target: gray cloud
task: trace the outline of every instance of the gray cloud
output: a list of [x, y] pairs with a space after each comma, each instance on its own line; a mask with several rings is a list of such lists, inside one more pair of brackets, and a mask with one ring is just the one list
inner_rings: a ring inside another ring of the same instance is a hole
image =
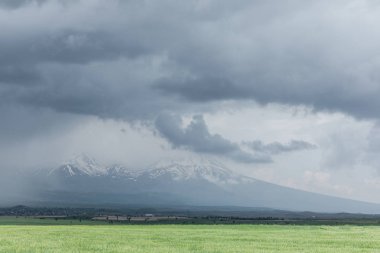
[[244, 144], [253, 150], [257, 152], [266, 153], [271, 155], [275, 155], [283, 153], [296, 151], [309, 150], [317, 148], [317, 146], [308, 142], [307, 142], [300, 140], [292, 140], [288, 143], [283, 144], [279, 142], [274, 142], [266, 144], [259, 140], [255, 140], [257, 141], [245, 142], [244, 143]]
[[[43, 136], [55, 135], [58, 132], [63, 133], [77, 125], [83, 123], [83, 118], [77, 115], [60, 113], [60, 114], [48, 109], [39, 109], [13, 105], [4, 105], [0, 107], [1, 122], [0, 127], [0, 135], [1, 143], [0, 148], [9, 148], [10, 145], [14, 144], [18, 144], [33, 138], [37, 138]], [[17, 156], [21, 154], [14, 154]], [[1, 168], [1, 162], [0, 164], [0, 170]]]
[[[0, 105], [6, 110], [8, 104], [33, 108], [43, 108], [63, 113], [94, 115], [102, 118], [153, 121], [162, 110], [175, 113], [207, 111], [210, 106], [226, 100], [241, 101], [251, 100], [263, 104], [274, 103], [310, 106], [316, 110], [339, 111], [361, 118], [379, 118], [380, 94], [378, 69], [380, 65], [377, 55], [380, 50], [380, 37], [377, 32], [380, 27], [380, 5], [374, 1], [305, 1], [297, 0], [275, 1], [249, 0], [229, 1], [197, 1], [179, 2], [167, 0], [159, 1], [64, 1], [20, 0], [1, 2], [0, 35]], [[235, 160], [244, 160], [245, 153], [239, 147], [220, 136], [210, 135], [201, 120], [196, 120], [188, 131], [199, 137], [198, 143], [187, 146], [196, 152], [235, 153]], [[256, 144], [269, 152], [284, 152], [295, 146]], [[173, 146], [186, 147], [186, 132]], [[10, 113], [2, 113], [2, 121], [13, 120], [9, 125], [16, 124]], [[179, 133], [178, 123], [168, 120]], [[210, 138], [210, 143], [200, 140]], [[164, 128], [171, 129], [167, 122]]]
[[47, 0], [4, 0], [0, 1], [0, 7], [6, 8], [13, 9], [19, 8], [29, 4], [41, 4], [45, 2]]
[[164, 80], [160, 80], [156, 85], [152, 86], [168, 94], [177, 94], [191, 101], [201, 102], [205, 102], [214, 100], [235, 99], [249, 98], [249, 94], [246, 89], [240, 87], [234, 84], [226, 78], [218, 76], [213, 77], [211, 76], [206, 76], [198, 78], [191, 78], [184, 80], [172, 80], [168, 79]]
[[30, 67], [22, 66], [19, 65], [17, 66], [8, 65], [1, 68], [0, 69], [0, 83], [3, 83], [3, 85], [7, 84], [22, 85], [29, 85], [41, 80], [40, 77], [39, 73], [34, 69]]
[[180, 117], [167, 114], [161, 114], [156, 120], [155, 125], [161, 135], [167, 139], [175, 148], [184, 148], [195, 152], [221, 155], [240, 162], [251, 163], [264, 163], [271, 162], [271, 158], [268, 156], [251, 154], [242, 150], [239, 145], [228, 140], [217, 134], [211, 134], [202, 116], [194, 116], [190, 124], [185, 128], [181, 128], [182, 122]]
[[[356, 2], [352, 1], [327, 1], [309, 2], [293, 0], [279, 2], [269, 1], [238, 1], [233, 5], [227, 1], [190, 2], [182, 3], [170, 1], [151, 2], [121, 1], [88, 2], [84, 1], [25, 1], [6, 1], [2, 4], [16, 9], [9, 11], [3, 10], [2, 18], [9, 21], [1, 23], [0, 71], [5, 88], [0, 88], [0, 96], [21, 103], [52, 108], [61, 111], [118, 118], [154, 118], [158, 112], [155, 108], [176, 111], [179, 107], [191, 109], [192, 104], [223, 100], [254, 100], [263, 104], [276, 103], [295, 105], [304, 104], [319, 110], [341, 111], [359, 118], [378, 118], [380, 76], [376, 73], [380, 65], [375, 56], [380, 49], [377, 35], [380, 6], [373, 1]], [[27, 79], [37, 84], [24, 89], [12, 84], [23, 83]], [[145, 76], [125, 76], [132, 71], [144, 72]], [[149, 108], [138, 102], [149, 98]], [[179, 103], [180, 98], [187, 98], [188, 104]], [[116, 64], [123, 64], [115, 69]], [[358, 8], [350, 8], [356, 4]]]

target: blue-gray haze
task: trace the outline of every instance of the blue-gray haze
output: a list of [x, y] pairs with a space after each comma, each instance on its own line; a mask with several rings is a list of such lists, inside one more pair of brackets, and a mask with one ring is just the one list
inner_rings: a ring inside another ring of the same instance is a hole
[[142, 168], [167, 157], [205, 156], [221, 160], [239, 173], [295, 188], [379, 203], [380, 198], [372, 193], [379, 190], [380, 112], [380, 3], [373, 0], [302, 1], [298, 0], [239, 0], [235, 1], [215, 0], [176, 1], [172, 0], [88, 0], [0, 0], [0, 202], [23, 196], [23, 189], [29, 187], [28, 180], [17, 175], [40, 169], [58, 166], [75, 154], [84, 152], [108, 163], [114, 162]]

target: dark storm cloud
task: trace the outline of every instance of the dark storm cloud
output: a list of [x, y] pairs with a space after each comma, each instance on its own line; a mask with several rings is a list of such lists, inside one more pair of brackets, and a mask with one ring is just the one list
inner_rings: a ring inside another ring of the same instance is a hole
[[274, 142], [266, 144], [259, 140], [255, 140], [257, 141], [248, 142], [244, 142], [245, 145], [249, 147], [253, 150], [257, 152], [266, 153], [272, 155], [280, 154], [283, 153], [296, 151], [309, 150], [317, 148], [317, 146], [313, 144], [304, 141], [298, 140], [292, 140], [288, 143], [283, 144], [279, 142]]
[[19, 8], [25, 5], [30, 4], [41, 4], [48, 0], [4, 0], [0, 1], [0, 7], [12, 9], [17, 8]]
[[[93, 115], [105, 118], [153, 121], [162, 110], [176, 113], [193, 112], [195, 107], [206, 111], [210, 102], [252, 100], [263, 104], [274, 103], [311, 106], [316, 110], [339, 111], [361, 118], [380, 118], [380, 94], [379, 56], [380, 52], [380, 5], [375, 1], [326, 1], [310, 1], [292, 0], [278, 1], [246, 0], [232, 1], [123, 1], [112, 0], [108, 1], [40, 1], [25, 0], [21, 1], [0, 1], [0, 104], [12, 104], [36, 108], [40, 107], [62, 112]], [[198, 152], [225, 153], [237, 160], [240, 155], [245, 159], [246, 154], [229, 141], [220, 136], [211, 135], [198, 118], [189, 129], [182, 133], [175, 122], [170, 121], [180, 137], [165, 135], [174, 145], [188, 148]], [[209, 141], [193, 143], [186, 139], [191, 134]], [[170, 128], [169, 123], [161, 123], [161, 133]]]
[[34, 69], [29, 66], [30, 67], [23, 66], [17, 65], [19, 66], [13, 66], [9, 65], [1, 68], [0, 69], [0, 83], [6, 84], [23, 85], [31, 84], [36, 82], [40, 80], [40, 76], [38, 72]]
[[143, 54], [144, 50], [143, 46], [133, 40], [125, 40], [126, 38], [120, 37], [116, 34], [110, 34], [106, 31], [102, 30], [94, 31], [84, 29], [68, 28], [43, 34], [38, 34], [24, 41], [17, 41], [16, 45], [8, 41], [0, 48], [1, 56], [0, 65], [6, 65], [20, 63], [25, 64], [35, 65], [46, 62], [71, 63], [84, 64], [96, 60], [106, 61], [114, 59], [120, 56], [131, 57]]
[[189, 100], [201, 102], [206, 102], [212, 100], [234, 99], [249, 98], [249, 94], [246, 89], [242, 89], [242, 88], [234, 84], [226, 78], [218, 77], [219, 76], [213, 77], [206, 76], [201, 78], [192, 78], [188, 80], [162, 80], [157, 83], [154, 87], [165, 92], [169, 94], [178, 94]]
[[[0, 27], [2, 32], [0, 52], [0, 71], [4, 85], [19, 83], [42, 76], [38, 86], [22, 90], [14, 85], [14, 100], [21, 103], [48, 107], [61, 111], [77, 112], [109, 117], [146, 117], [146, 113], [162, 107], [171, 110], [190, 105], [178, 103], [181, 96], [194, 103], [223, 100], [245, 100], [250, 99], [263, 103], [304, 104], [319, 110], [341, 111], [362, 118], [379, 118], [380, 76], [377, 71], [380, 66], [376, 56], [380, 51], [378, 29], [379, 5], [373, 1], [311, 1], [241, 1], [231, 4], [227, 1], [196, 1], [192, 2], [156, 1], [4, 1], [2, 5], [17, 8], [12, 10], [3, 9]], [[141, 76], [132, 80], [120, 81], [131, 68], [145, 73], [146, 77]], [[149, 97], [150, 109], [142, 107], [141, 113], [134, 111], [141, 106], [139, 101]], [[100, 63], [105, 66], [93, 72], [88, 70], [93, 63]], [[120, 58], [126, 61], [116, 71], [111, 68]], [[93, 76], [103, 76], [101, 85], [93, 80]], [[67, 74], [70, 80], [58, 81], [59, 77]], [[53, 99], [44, 98], [44, 94], [53, 94]], [[163, 99], [172, 101], [161, 106]], [[134, 96], [131, 102], [129, 96], [132, 92]]]
[[194, 151], [194, 152], [221, 155], [240, 162], [251, 163], [264, 163], [271, 162], [271, 158], [268, 156], [263, 156], [251, 154], [242, 150], [239, 145], [228, 140], [217, 134], [211, 134], [202, 116], [194, 116], [190, 124], [185, 128], [181, 128], [182, 122], [181, 118], [167, 114], [162, 114], [155, 120], [155, 125], [160, 134], [164, 137], [176, 148], [183, 148]]

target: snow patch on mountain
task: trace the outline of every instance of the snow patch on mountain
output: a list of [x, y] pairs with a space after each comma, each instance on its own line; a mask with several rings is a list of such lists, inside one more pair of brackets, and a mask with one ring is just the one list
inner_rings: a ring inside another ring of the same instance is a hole
[[136, 181], [138, 176], [142, 173], [138, 172], [140, 171], [132, 170], [121, 165], [112, 165], [114, 166], [107, 167], [106, 170], [107, 171], [107, 175], [112, 177], [113, 178], [126, 178], [131, 180]]
[[61, 166], [57, 168], [50, 171], [49, 174], [53, 174], [58, 172], [66, 174], [68, 176], [79, 176], [77, 175], [86, 176], [100, 176], [105, 175], [107, 174], [107, 170], [102, 166], [95, 161], [96, 160], [85, 155], [79, 155], [65, 163]]
[[143, 170], [133, 170], [121, 165], [105, 166], [98, 164], [95, 160], [85, 155], [80, 155], [61, 166], [50, 171], [49, 174], [63, 175], [66, 177], [81, 176], [98, 177], [102, 176], [117, 179], [127, 179], [135, 181], [139, 181], [140, 178], [156, 179], [162, 177], [166, 177], [176, 181], [201, 180], [205, 180], [212, 183], [220, 185], [246, 183], [256, 181], [254, 179], [237, 174], [231, 171], [218, 161], [202, 158], [197, 159], [191, 158], [176, 160], [163, 160]]
[[215, 184], [237, 184], [243, 182], [252, 182], [256, 180], [250, 178], [239, 175], [233, 172], [217, 161], [208, 159], [201, 158], [199, 159], [189, 158], [187, 159], [177, 160], [173, 160], [161, 161], [151, 167], [148, 171], [149, 176], [154, 179], [162, 176], [167, 175], [171, 176], [173, 180], [180, 181], [195, 179], [203, 179], [207, 181], [211, 182]]

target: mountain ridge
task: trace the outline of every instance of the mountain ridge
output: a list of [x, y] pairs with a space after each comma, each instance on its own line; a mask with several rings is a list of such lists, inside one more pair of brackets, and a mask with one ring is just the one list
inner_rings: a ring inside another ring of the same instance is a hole
[[86, 204], [103, 203], [129, 205], [183, 205], [206, 206], [235, 206], [260, 207], [299, 211], [346, 212], [380, 213], [380, 205], [314, 193], [281, 186], [241, 175], [234, 172], [217, 161], [203, 159], [197, 160], [190, 159], [166, 161], [160, 162], [141, 170], [134, 170], [121, 165], [106, 166], [100, 165], [93, 159], [79, 157], [79, 161], [72, 161], [38, 175], [42, 186], [38, 196], [41, 201], [62, 201], [80, 204]]
[[51, 175], [55, 173], [62, 173], [66, 176], [102, 176], [125, 177], [138, 177], [147, 174], [153, 179], [170, 173], [174, 180], [188, 180], [194, 178], [203, 178], [214, 183], [238, 183], [242, 181], [255, 181], [255, 179], [235, 173], [217, 161], [208, 159], [200, 159], [196, 160], [192, 159], [163, 160], [149, 166], [145, 169], [134, 170], [119, 164], [110, 165], [103, 166], [96, 162], [96, 160], [85, 155], [82, 155], [70, 160], [57, 168], [49, 169], [47, 173]]

